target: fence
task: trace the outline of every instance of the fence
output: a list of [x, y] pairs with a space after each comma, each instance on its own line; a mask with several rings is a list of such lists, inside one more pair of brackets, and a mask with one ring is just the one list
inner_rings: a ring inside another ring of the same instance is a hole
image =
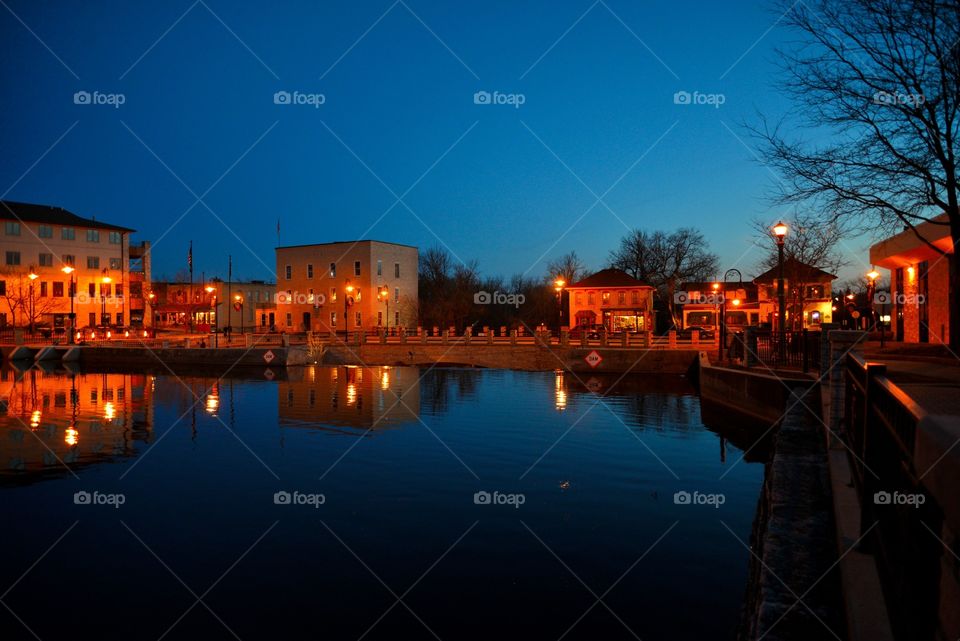
[[805, 329], [801, 331], [773, 332], [753, 332], [756, 339], [755, 355], [761, 366], [784, 368], [800, 368], [804, 372], [818, 369], [820, 365], [820, 349], [821, 331], [809, 331]]
[[[942, 510], [924, 493], [914, 462], [914, 449], [918, 427], [924, 416], [923, 410], [900, 388], [886, 378], [886, 366], [867, 362], [854, 353], [848, 353], [844, 365], [845, 405], [843, 438], [851, 453], [851, 464], [861, 506], [861, 533], [873, 527], [861, 546], [876, 555], [887, 602], [896, 605], [890, 609], [898, 639], [929, 641], [934, 638], [940, 593], [942, 545], [930, 532], [940, 532], [943, 522]], [[928, 497], [921, 503], [897, 503], [896, 496], [921, 495]]]

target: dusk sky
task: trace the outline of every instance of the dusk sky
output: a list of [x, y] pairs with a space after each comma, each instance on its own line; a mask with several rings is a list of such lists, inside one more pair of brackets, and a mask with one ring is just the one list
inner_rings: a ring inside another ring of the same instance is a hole
[[[226, 276], [226, 254], [233, 254], [235, 277], [273, 279], [277, 219], [283, 245], [370, 238], [427, 247], [442, 245], [463, 260], [477, 259], [483, 274], [543, 276], [547, 260], [575, 249], [591, 268], [599, 269], [628, 227], [669, 230], [690, 225], [704, 232], [724, 268], [735, 266], [752, 276], [762, 250], [750, 248], [749, 219], [789, 217], [765, 200], [775, 176], [757, 161], [744, 123], [762, 112], [776, 119], [790, 108], [778, 91], [774, 47], [787, 38], [768, 2], [709, 2], [539, 1], [436, 2], [424, 0], [357, 2], [97, 2], [79, 3], [6, 0], [0, 14], [6, 99], [0, 106], [6, 150], [0, 159], [0, 191], [6, 199], [57, 205], [83, 215], [137, 228], [134, 239], [154, 242], [154, 275], [167, 277], [186, 267], [187, 244], [193, 239], [196, 274]], [[721, 94], [723, 105], [674, 103], [678, 91]], [[846, 239], [845, 252], [858, 255], [845, 278], [860, 271], [869, 239]], [[507, 94], [508, 104], [475, 104], [476, 92]], [[274, 95], [283, 91], [304, 101], [324, 104], [275, 104]], [[84, 91], [99, 100], [124, 104], [75, 104], [74, 95]]]

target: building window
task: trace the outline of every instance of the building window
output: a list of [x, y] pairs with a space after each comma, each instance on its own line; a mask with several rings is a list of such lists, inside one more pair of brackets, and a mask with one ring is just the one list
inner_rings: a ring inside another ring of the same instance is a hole
[[383, 322], [383, 312], [378, 310], [377, 315], [377, 325], [378, 327], [382, 326]]
[[595, 292], [590, 291], [592, 292], [588, 292], [588, 305], [593, 306], [595, 303]]
[[88, 284], [88, 294], [90, 298], [94, 298], [96, 295], [96, 284], [92, 282]]
[[0, 280], [0, 295], [6, 295], [6, 284], [5, 280]]
[[332, 262], [331, 262], [329, 266], [329, 273], [330, 277], [336, 277], [336, 263]]
[[62, 262], [64, 265], [75, 266], [75, 256], [73, 255], [63, 254], [61, 257]]
[[399, 302], [400, 291], [399, 288], [395, 288], [394, 293], [394, 300], [395, 302]]
[[285, 266], [285, 279], [287, 280], [291, 280], [292, 278], [292, 265], [289, 265], [289, 264]]
[[313, 264], [307, 264], [306, 271], [307, 277], [308, 279], [312, 279], [314, 274]]
[[608, 305], [610, 302], [610, 292], [606, 291], [604, 291], [601, 295], [601, 304], [604, 305]]
[[286, 323], [287, 327], [292, 327], [292, 313], [286, 313]]
[[337, 290], [335, 287], [331, 287], [330, 290], [330, 301], [332, 302], [336, 302], [337, 298]]
[[357, 311], [355, 314], [355, 326], [357, 327], [361, 327], [362, 325], [362, 321], [361, 312]]
[[332, 327], [336, 327], [337, 325], [337, 316], [336, 312], [331, 312], [330, 315], [330, 326]]
[[636, 306], [639, 302], [639, 292], [635, 290], [634, 289], [631, 293], [631, 303]]
[[354, 272], [355, 276], [360, 276], [361, 274], [361, 262], [359, 261], [355, 261], [354, 264]]
[[71, 227], [63, 227], [61, 230], [61, 240], [75, 240], [75, 229]]
[[100, 283], [100, 293], [101, 297], [109, 297], [111, 294], [111, 285], [108, 283]]
[[120, 232], [116, 231], [110, 231], [108, 237], [108, 242], [111, 244], [122, 244], [122, 236]]
[[618, 304], [622, 305], [625, 304], [626, 300], [626, 293], [623, 291], [619, 291], [618, 294]]
[[87, 269], [98, 269], [100, 265], [99, 261], [99, 257], [95, 256], [87, 256]]
[[819, 299], [824, 297], [824, 291], [822, 285], [812, 285], [806, 287], [806, 294], [805, 298], [810, 299]]
[[18, 251], [6, 251], [6, 265], [11, 266], [16, 266], [20, 265], [21, 261], [20, 252]]
[[39, 227], [38, 234], [39, 238], [53, 238], [53, 230], [52, 226], [48, 225], [41, 224]]
[[395, 278], [400, 278], [400, 263], [398, 262], [394, 264], [394, 270]]
[[580, 292], [576, 292], [574, 296], [575, 304], [578, 305], [578, 306], [582, 304], [582, 293]]
[[99, 230], [86, 230], [86, 238], [87, 242], [100, 243], [100, 235]]
[[378, 260], [377, 263], [377, 276], [382, 276], [382, 260]]
[[52, 287], [52, 293], [53, 297], [64, 297], [64, 283], [62, 282], [54, 281]]
[[120, 270], [122, 266], [122, 262], [120, 258], [109, 258], [109, 266], [111, 270]]
[[39, 266], [44, 267], [53, 267], [53, 254], [49, 253], [39, 253]]
[[115, 295], [119, 298], [123, 296], [123, 284], [118, 282], [115, 286]]
[[395, 317], [394, 322], [395, 326], [399, 326], [400, 322], [400, 314], [399, 312], [395, 312]]
[[44, 281], [40, 281], [39, 296], [42, 297], [48, 297], [48, 283]]
[[9, 236], [21, 236], [21, 227], [19, 222], [13, 221], [5, 221], [5, 234]]

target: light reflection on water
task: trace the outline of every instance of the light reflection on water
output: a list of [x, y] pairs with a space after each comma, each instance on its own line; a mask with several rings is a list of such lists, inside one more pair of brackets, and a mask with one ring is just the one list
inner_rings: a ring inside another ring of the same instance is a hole
[[[394, 600], [380, 579], [399, 595], [448, 551], [404, 601], [443, 639], [514, 637], [556, 639], [595, 601], [581, 581], [599, 595], [624, 576], [604, 600], [623, 622], [597, 606], [566, 638], [633, 638], [623, 623], [645, 639], [732, 638], [746, 578], [748, 553], [720, 522], [748, 541], [763, 471], [701, 422], [699, 399], [684, 379], [669, 377], [583, 377], [557, 372], [391, 367], [320, 367], [256, 372], [244, 378], [0, 370], [0, 489], [5, 508], [18, 525], [5, 532], [0, 560], [0, 584], [9, 585], [73, 522], [80, 522], [6, 599], [43, 639], [94, 634], [99, 638], [124, 638], [130, 628], [157, 639], [189, 604], [177, 583], [138, 538], [195, 590], [209, 585], [267, 530], [271, 531], [211, 595], [217, 612], [241, 638], [263, 638], [282, 619], [285, 638], [358, 638]], [[367, 638], [430, 637], [418, 620], [398, 606]], [[62, 607], [60, 617], [47, 617], [41, 596], [68, 577], [92, 576]], [[215, 618], [189, 616], [176, 627], [181, 638], [214, 637], [226, 632]], [[679, 490], [725, 493], [723, 509], [675, 505], [672, 495]], [[73, 493], [81, 490], [125, 494], [121, 508], [73, 505]], [[272, 498], [279, 490], [324, 493], [321, 507], [276, 506]], [[474, 504], [477, 491], [524, 494], [522, 508]], [[103, 628], [102, 602], [111, 600], [111, 625]], [[622, 575], [663, 535], [663, 539], [628, 574]], [[0, 619], [0, 630], [17, 627], [16, 619]]]

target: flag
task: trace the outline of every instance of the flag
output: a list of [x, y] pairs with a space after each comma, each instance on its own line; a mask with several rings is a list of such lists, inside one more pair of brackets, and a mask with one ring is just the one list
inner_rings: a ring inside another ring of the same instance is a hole
[[192, 270], [193, 262], [192, 241], [190, 241], [187, 260], [188, 261], [188, 265]]

